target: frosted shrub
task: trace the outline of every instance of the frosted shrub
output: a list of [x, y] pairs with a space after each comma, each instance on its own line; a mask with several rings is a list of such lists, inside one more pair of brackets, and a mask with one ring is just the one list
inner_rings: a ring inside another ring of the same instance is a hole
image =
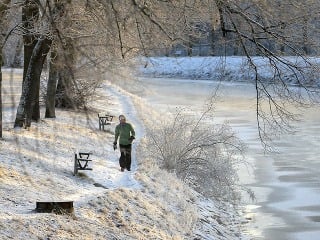
[[180, 178], [186, 182], [195, 189], [208, 197], [235, 199], [235, 187], [238, 179], [235, 167], [237, 163], [242, 160], [242, 152], [244, 148], [242, 143], [227, 124], [218, 125], [209, 123], [213, 121], [208, 121], [202, 116], [199, 120], [187, 115], [180, 111], [160, 125], [158, 129], [152, 129], [152, 131], [148, 131], [149, 139], [152, 141], [150, 145], [150, 151], [155, 159], [157, 159], [161, 166], [171, 172], [174, 172]]

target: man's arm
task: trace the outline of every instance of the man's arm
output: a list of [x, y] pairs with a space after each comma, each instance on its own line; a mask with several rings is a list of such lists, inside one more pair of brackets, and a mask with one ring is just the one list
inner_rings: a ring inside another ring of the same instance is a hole
[[131, 130], [131, 136], [135, 137], [135, 131], [132, 125], [130, 123], [130, 129], [131, 127], [130, 132]]
[[114, 143], [117, 143], [119, 135], [120, 134], [118, 126], [116, 126], [115, 131], [115, 138]]

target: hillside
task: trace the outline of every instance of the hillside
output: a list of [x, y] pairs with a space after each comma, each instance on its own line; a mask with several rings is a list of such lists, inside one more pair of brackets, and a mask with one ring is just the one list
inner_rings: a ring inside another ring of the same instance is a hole
[[[3, 84], [3, 138], [0, 143], [1, 151], [0, 179], [1, 183], [0, 192], [0, 234], [3, 239], [195, 239], [242, 239], [242, 222], [231, 205], [212, 201], [203, 198], [186, 186], [172, 175], [158, 168], [148, 156], [144, 130], [149, 109], [140, 99], [122, 90], [110, 83], [106, 83], [99, 91], [100, 98], [92, 104], [92, 111], [80, 113], [69, 111], [57, 110], [56, 119], [43, 119], [37, 123], [32, 123], [31, 129], [12, 129], [21, 83], [21, 70], [5, 70]], [[98, 131], [97, 113], [107, 111], [116, 116], [123, 113], [135, 127], [137, 134], [133, 152], [133, 168], [131, 172], [120, 172], [118, 164], [118, 152], [112, 149], [113, 131], [118, 119], [105, 131]], [[59, 215], [52, 213], [36, 213], [35, 208], [37, 201], [74, 201], [74, 213]], [[73, 176], [73, 157], [76, 150], [92, 151], [93, 171], [83, 171], [77, 176]]]

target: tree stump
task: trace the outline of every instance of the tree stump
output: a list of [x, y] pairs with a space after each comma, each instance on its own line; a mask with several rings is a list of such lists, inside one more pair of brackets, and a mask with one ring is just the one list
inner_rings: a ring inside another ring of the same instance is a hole
[[73, 203], [73, 201], [65, 201], [63, 202], [36, 202], [36, 212], [47, 213], [65, 214], [69, 214], [74, 212]]

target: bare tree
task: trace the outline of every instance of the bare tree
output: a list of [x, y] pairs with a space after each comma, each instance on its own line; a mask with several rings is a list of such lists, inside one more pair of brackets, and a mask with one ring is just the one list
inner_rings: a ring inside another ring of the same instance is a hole
[[46, 99], [46, 106], [45, 117], [48, 118], [54, 118], [56, 117], [55, 110], [55, 105], [56, 89], [58, 76], [57, 76], [59, 73], [55, 63], [58, 56], [56, 52], [56, 51], [51, 49], [50, 59], [49, 64], [49, 73], [47, 86]]
[[[51, 78], [58, 77], [57, 91], [58, 101], [55, 101], [55, 105], [66, 107], [72, 107], [76, 105], [75, 98], [82, 100], [82, 90], [76, 80], [79, 76], [77, 69], [80, 65], [75, 63], [82, 62], [80, 71], [85, 72], [84, 68], [96, 66], [103, 68], [118, 59], [123, 59], [136, 54], [142, 48], [138, 44], [144, 37], [146, 31], [160, 30], [170, 39], [170, 34], [158, 22], [161, 17], [155, 19], [145, 5], [135, 1], [120, 2], [88, 1], [79, 2], [66, 8], [67, 0], [54, 3], [50, 1], [41, 2], [35, 1], [25, 1], [23, 5], [23, 31], [25, 49], [24, 74], [23, 89], [16, 117], [15, 127], [21, 127], [25, 121], [29, 127], [32, 119], [37, 121], [39, 117], [39, 80], [44, 60], [51, 46], [52, 39], [57, 47], [57, 54], [59, 61], [59, 74], [49, 74]], [[141, 15], [132, 14], [138, 9]], [[52, 102], [53, 94], [47, 94], [52, 99], [46, 103]], [[162, 9], [157, 13], [167, 12]], [[147, 27], [143, 29], [144, 22]], [[58, 20], [63, 20], [61, 25]], [[54, 81], [50, 86], [55, 86]], [[46, 116], [52, 116], [49, 112]], [[55, 91], [50, 88], [50, 92]], [[62, 19], [63, 15], [67, 17]]]
[[[157, 50], [160, 43], [163, 47], [170, 46], [175, 42], [186, 40], [181, 39], [188, 34], [197, 33], [189, 23], [193, 21], [199, 22], [200, 18], [196, 7], [194, 3], [189, 6], [182, 2], [158, 1], [151, 1], [150, 3], [138, 1], [97, 1], [80, 1], [75, 5], [70, 4], [63, 20], [64, 24], [57, 24], [56, 27], [58, 34], [54, 42], [57, 46], [57, 57], [54, 59], [59, 59], [59, 63], [55, 61], [55, 66], [59, 68], [58, 72], [67, 73], [65, 74], [54, 75], [58, 78], [58, 85], [56, 97], [56, 106], [65, 107], [82, 107], [87, 96], [86, 89], [91, 89], [99, 84], [100, 73], [111, 71], [134, 57], [143, 55], [148, 56]], [[91, 79], [86, 84], [90, 82], [92, 87], [84, 89], [78, 79]], [[92, 75], [92, 69], [96, 71]]]
[[2, 73], [3, 57], [3, 49], [5, 42], [7, 38], [7, 30], [6, 26], [7, 26], [5, 22], [7, 11], [9, 8], [8, 4], [11, 2], [8, 0], [6, 0], [1, 2], [0, 5], [0, 19], [2, 19], [2, 23], [0, 27], [0, 138], [2, 138]]
[[[219, 10], [221, 30], [224, 36], [232, 34], [234, 40], [240, 43], [241, 49], [243, 53], [247, 58], [248, 64], [254, 73], [254, 80], [256, 92], [256, 110], [258, 129], [261, 140], [265, 147], [269, 147], [269, 142], [273, 134], [277, 134], [281, 132], [290, 130], [290, 121], [297, 119], [297, 115], [289, 110], [289, 105], [293, 103], [298, 107], [305, 107], [308, 100], [316, 100], [319, 92], [310, 85], [312, 81], [311, 77], [319, 76], [318, 65], [305, 53], [310, 53], [309, 46], [318, 41], [311, 41], [312, 36], [306, 26], [310, 26], [308, 22], [316, 21], [319, 16], [316, 6], [320, 3], [316, 1], [311, 1], [307, 4], [296, 1], [276, 1], [271, 3], [266, 1], [254, 1], [246, 2], [224, 1], [216, 0], [217, 6]], [[255, 60], [254, 55], [262, 56], [269, 64], [270, 71], [274, 75], [266, 80], [260, 73], [259, 63]], [[292, 81], [302, 90], [298, 93], [290, 88]], [[318, 45], [314, 44], [312, 49], [317, 50]]]
[[[110, 36], [118, 41], [113, 46], [117, 55], [126, 58], [137, 52], [147, 55], [151, 54], [159, 40], [172, 44], [180, 43], [192, 46], [193, 42], [202, 37], [199, 33], [197, 26], [208, 21], [214, 21], [213, 26], [215, 30], [220, 29], [225, 46], [234, 49], [234, 51], [247, 57], [247, 63], [254, 75], [253, 80], [256, 91], [256, 109], [258, 130], [263, 143], [267, 148], [271, 135], [290, 130], [290, 122], [298, 117], [289, 110], [289, 104], [295, 103], [297, 107], [305, 107], [307, 102], [317, 98], [318, 92], [310, 87], [312, 77], [319, 75], [318, 66], [306, 53], [319, 51], [317, 41], [318, 31], [315, 27], [319, 17], [318, 6], [319, 2], [310, 0], [307, 4], [297, 1], [233, 1], [211, 0], [209, 1], [125, 1], [121, 3], [111, 1], [107, 3], [100, 1], [95, 2], [103, 12], [96, 26], [108, 26], [101, 33], [110, 45]], [[254, 59], [256, 55], [263, 57], [269, 65], [272, 75], [268, 80], [261, 76], [259, 63]], [[290, 88], [292, 82], [301, 88], [301, 95]], [[149, 36], [157, 36], [152, 45]], [[109, 22], [110, 16], [114, 16], [114, 22]], [[311, 32], [310, 28], [316, 30]]]
[[52, 41], [45, 30], [40, 29], [46, 26], [37, 26], [40, 16], [40, 10], [38, 4], [34, 1], [25, 0], [22, 10], [22, 20], [24, 32], [23, 36], [24, 42], [24, 68], [22, 92], [19, 105], [17, 111], [14, 127], [22, 127], [25, 123], [27, 128], [31, 126], [31, 119], [38, 121], [40, 117], [39, 102], [40, 78], [44, 61], [50, 49]]
[[[317, 73], [317, 66], [304, 54], [312, 52], [317, 46], [314, 40], [319, 35], [309, 28], [316, 25], [318, 13], [316, 9], [318, 1], [309, 0], [307, 4], [303, 4], [299, 1], [223, 1], [219, 0], [197, 1], [157, 1], [153, 0], [145, 1], [133, 0], [117, 1], [113, 0], [109, 1], [96, 0], [88, 1], [80, 0], [75, 3], [71, 1], [63, 1], [55, 2], [47, 0], [45, 1], [25, 1], [25, 3], [36, 5], [42, 17], [30, 16], [30, 20], [35, 26], [29, 27], [29, 31], [37, 30], [34, 35], [36, 41], [41, 36], [52, 40], [55, 47], [55, 63], [56, 71], [62, 74], [50, 74], [50, 86], [54, 88], [57, 82], [59, 99], [52, 99], [54, 94], [48, 94], [52, 111], [52, 103], [58, 106], [67, 107], [73, 107], [84, 104], [86, 95], [78, 79], [88, 79], [87, 83], [91, 82], [93, 87], [98, 85], [100, 75], [92, 76], [92, 68], [97, 73], [113, 69], [127, 60], [142, 55], [149, 56], [158, 51], [159, 47], [166, 48], [179, 43], [192, 45], [195, 40], [203, 36], [198, 27], [211, 21], [214, 30], [220, 29], [222, 38], [227, 39], [226, 46], [235, 48], [235, 52], [243, 54], [247, 57], [249, 65], [255, 74], [254, 82], [257, 94], [257, 115], [258, 129], [262, 140], [267, 138], [271, 130], [286, 129], [295, 115], [288, 111], [286, 103], [294, 101], [301, 107], [305, 102], [302, 96], [290, 91], [285, 75], [294, 78], [296, 83], [303, 88], [310, 97], [317, 93], [309, 91], [307, 77]], [[259, 55], [268, 60], [273, 74], [273, 79], [263, 79], [259, 73], [259, 66], [254, 60], [253, 55]], [[16, 126], [20, 126], [22, 121], [27, 115], [23, 112], [18, 112]], [[284, 56], [284, 54], [298, 56], [301, 64], [297, 64], [296, 59]], [[34, 49], [36, 42], [31, 41], [30, 49]], [[49, 113], [45, 116], [55, 116], [55, 114]], [[35, 112], [34, 119], [39, 119]], [[53, 77], [58, 78], [51, 83]], [[277, 101], [281, 98], [287, 101]], [[49, 89], [53, 93], [55, 89]]]
[[59, 34], [56, 24], [60, 20], [64, 13], [64, 4], [69, 1], [44, 1], [43, 3], [40, 1], [29, 1], [25, 0], [23, 4], [22, 17], [24, 45], [24, 70], [22, 92], [17, 112], [15, 123], [15, 127], [20, 127], [25, 123], [27, 127], [31, 125], [31, 120], [39, 121], [40, 115], [39, 100], [40, 84], [40, 78], [44, 62], [54, 40], [55, 36]]

